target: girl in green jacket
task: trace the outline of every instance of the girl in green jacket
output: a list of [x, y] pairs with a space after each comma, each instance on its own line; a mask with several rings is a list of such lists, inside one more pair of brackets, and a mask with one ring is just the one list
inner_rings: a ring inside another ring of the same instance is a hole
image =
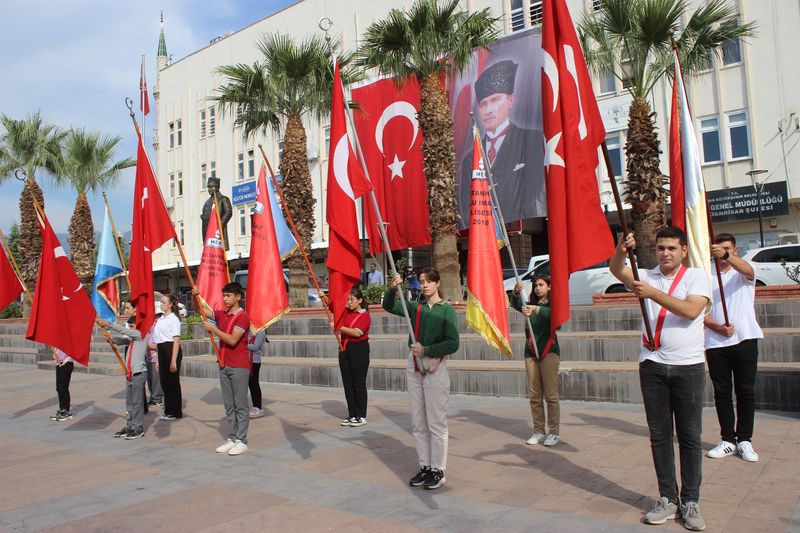
[[[517, 283], [513, 290], [512, 304], [514, 308], [522, 312], [530, 320], [531, 328], [526, 328], [525, 364], [534, 429], [534, 434], [525, 442], [532, 445], [542, 443], [546, 446], [555, 446], [559, 441], [559, 433], [560, 411], [558, 385], [558, 375], [560, 359], [558, 340], [554, 340], [547, 353], [543, 353], [549, 339], [551, 323], [550, 295], [551, 291], [549, 276], [539, 275], [534, 278], [528, 305], [523, 305], [521, 295], [522, 283]], [[545, 434], [545, 420], [547, 421], [549, 431]], [[544, 403], [547, 404], [546, 419]], [[531, 329], [534, 335], [531, 339]]]

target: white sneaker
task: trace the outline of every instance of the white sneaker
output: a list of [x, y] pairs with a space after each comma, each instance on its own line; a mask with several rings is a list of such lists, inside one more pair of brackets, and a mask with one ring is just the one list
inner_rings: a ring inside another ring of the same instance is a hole
[[541, 433], [537, 432], [534, 432], [532, 436], [526, 440], [526, 444], [531, 445], [533, 445], [541, 443], [545, 440], [545, 435]]
[[757, 462], [759, 458], [758, 454], [754, 450], [750, 441], [743, 441], [738, 444], [737, 448], [737, 452], [743, 460], [750, 462]]
[[351, 422], [355, 417], [352, 419], [348, 417], [349, 418], [345, 418], [340, 421], [340, 426], [350, 426]]
[[255, 407], [251, 407], [249, 411], [249, 418], [259, 418], [264, 416], [264, 414], [263, 410]]
[[248, 446], [244, 443], [238, 440], [237, 440], [232, 448], [228, 451], [228, 455], [233, 456], [244, 454], [248, 450]]
[[707, 457], [712, 458], [720, 458], [736, 454], [737, 450], [737, 446], [729, 442], [723, 440], [719, 442], [716, 446], [707, 452]]
[[543, 443], [544, 446], [554, 446], [558, 443], [560, 439], [559, 435], [553, 434], [548, 434], [545, 439]]
[[223, 444], [216, 448], [216, 453], [228, 453], [235, 445], [234, 441], [230, 440], [232, 439], [227, 439]]
[[367, 424], [367, 418], [355, 417], [351, 419], [350, 423], [350, 427], [359, 427]]

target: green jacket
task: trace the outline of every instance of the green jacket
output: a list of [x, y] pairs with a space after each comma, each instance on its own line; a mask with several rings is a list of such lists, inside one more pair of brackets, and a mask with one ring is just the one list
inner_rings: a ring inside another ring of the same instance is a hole
[[[446, 301], [442, 300], [431, 306], [414, 302], [406, 303], [412, 326], [416, 323], [417, 308], [421, 305], [420, 314], [420, 323], [417, 340], [423, 347], [423, 354], [428, 357], [442, 357], [454, 353], [459, 348], [458, 323], [455, 311]], [[388, 312], [399, 316], [403, 316], [402, 302], [396, 300], [396, 290], [388, 289], [384, 295], [382, 307]], [[409, 337], [409, 346], [412, 341]]]
[[[536, 346], [540, 357], [549, 339], [551, 323], [551, 312], [549, 304], [539, 304], [539, 313], [533, 313], [528, 318], [532, 327], [526, 328], [526, 339], [524, 357], [533, 357], [534, 355], [531, 349], [531, 344], [529, 341], [530, 329], [533, 331], [536, 341]], [[512, 291], [511, 303], [514, 308], [521, 312], [523, 307], [523, 301], [521, 295], [515, 295]], [[557, 336], [548, 353], [560, 354], [560, 351]]]

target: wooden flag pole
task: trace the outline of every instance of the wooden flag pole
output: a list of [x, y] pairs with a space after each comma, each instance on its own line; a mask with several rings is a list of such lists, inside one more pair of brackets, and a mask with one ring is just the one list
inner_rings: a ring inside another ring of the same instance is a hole
[[105, 340], [111, 347], [124, 373], [129, 380], [131, 376], [126, 365], [110, 335], [109, 331], [104, 327], [100, 325], [98, 321], [95, 321], [98, 326], [103, 331]]
[[[193, 276], [191, 274], [181, 242], [175, 235], [174, 239], [183, 263], [184, 269], [193, 291], [196, 287]], [[213, 335], [210, 331], [207, 331], [207, 335], [217, 358], [220, 368], [224, 367], [224, 361]], [[126, 98], [126, 107], [128, 107], [131, 118], [138, 136], [141, 138], [141, 133], [133, 111], [133, 103], [130, 98]], [[198, 295], [195, 295], [195, 301], [199, 309], [201, 310], [200, 314], [204, 324], [208, 323], [208, 318], [202, 310], [203, 303]], [[163, 201], [157, 178], [155, 181], [159, 198]], [[147, 162], [152, 172], [152, 166], [148, 158]], [[147, 157], [146, 149], [145, 156]]]
[[[512, 248], [511, 247], [504, 219], [496, 192], [490, 165], [488, 159], [483, 142], [478, 142], [486, 176], [489, 183], [490, 198], [494, 212], [495, 212], [501, 229], [505, 247], [507, 251], [513, 270], [516, 283], [520, 283], [521, 281]], [[540, 356], [532, 326], [528, 317], [525, 317], [525, 331], [530, 334], [532, 351], [537, 360]], [[479, 138], [479, 133], [474, 115], [471, 111], [470, 116], [473, 127], [473, 136]]]
[[220, 234], [220, 239], [222, 243], [223, 251], [223, 258], [225, 265], [226, 279], [229, 284], [231, 280], [230, 275], [230, 271], [228, 265], [227, 258], [226, 243], [224, 235], [224, 229], [222, 225], [221, 218], [219, 211], [219, 207], [218, 200], [216, 192], [214, 192], [213, 196], [215, 207], [217, 221]]
[[[263, 144], [258, 144], [259, 148], [268, 170], [273, 184], [283, 206], [285, 215], [300, 250], [313, 283], [321, 298], [329, 323], [333, 324], [334, 319], [327, 302], [327, 298], [322, 298], [323, 294], [317, 278], [314, 272], [303, 243], [287, 205], [270, 163], [263, 148]], [[339, 351], [343, 351], [344, 347], [339, 334], [332, 325], [332, 330], [336, 338]]]
[[[623, 234], [623, 239], [627, 237], [629, 231], [623, 208], [622, 202], [617, 183], [614, 176], [613, 167], [605, 140], [601, 145], [607, 171], [616, 205]], [[652, 330], [646, 306], [644, 299], [640, 297], [639, 302], [643, 318], [648, 343], [647, 348], [651, 351], [655, 351], [655, 347]], [[627, 253], [634, 280], [640, 281], [635, 255], [633, 249], [628, 249]]]

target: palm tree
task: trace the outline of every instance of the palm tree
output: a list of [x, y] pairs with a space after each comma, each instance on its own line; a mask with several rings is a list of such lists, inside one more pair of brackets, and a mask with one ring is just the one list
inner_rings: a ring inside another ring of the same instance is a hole
[[77, 193], [75, 208], [68, 229], [73, 266], [87, 293], [91, 288], [93, 279], [95, 259], [94, 228], [87, 193], [106, 189], [117, 183], [123, 169], [136, 165], [135, 159], [131, 157], [112, 163], [112, 158], [115, 150], [121, 141], [119, 136], [106, 136], [102, 138], [99, 133], [82, 130], [71, 130], [64, 142], [63, 157], [63, 164], [58, 177], [59, 182], [68, 182]]
[[628, 135], [625, 147], [628, 179], [623, 192], [623, 198], [631, 204], [639, 257], [643, 267], [655, 266], [654, 242], [657, 231], [666, 225], [666, 200], [668, 193], [664, 186], [669, 180], [659, 170], [660, 149], [655, 129], [653, 112], [647, 98], [659, 80], [672, 75], [674, 63], [671, 41], [674, 37], [684, 74], [688, 75], [707, 69], [714, 55], [719, 56], [726, 41], [754, 34], [755, 23], [739, 23], [735, 6], [726, 4], [726, 0], [712, 0], [692, 12], [687, 0], [603, 0], [598, 11], [586, 15], [578, 26], [587, 63], [597, 73], [612, 73], [625, 84], [633, 98], [629, 108]]
[[[310, 114], [320, 121], [330, 112], [333, 72], [330, 48], [324, 39], [315, 36], [298, 43], [287, 35], [265, 34], [257, 44], [263, 56], [262, 61], [250, 65], [240, 64], [220, 67], [217, 72], [226, 77], [226, 84], [220, 87], [214, 100], [218, 102], [221, 108], [238, 117], [235, 122], [242, 127], [245, 139], [272, 129], [278, 136], [284, 127], [282, 158], [279, 167], [288, 210], [295, 222], [300, 237], [304, 243], [310, 243], [315, 229], [314, 211], [315, 203], [307, 152], [307, 137], [302, 118]], [[297, 307], [306, 307], [308, 285], [304, 261], [298, 251], [287, 260], [290, 271], [289, 301]], [[343, 82], [348, 83], [357, 79], [357, 73], [347, 66], [352, 62], [352, 54], [343, 54], [338, 57]], [[339, 44], [335, 42], [330, 46], [336, 50]]]
[[[33, 200], [34, 196], [43, 208], [43, 192], [36, 182], [36, 171], [43, 170], [52, 174], [57, 173], [61, 163], [61, 150], [60, 143], [67, 134], [59, 128], [46, 122], [41, 118], [40, 113], [36, 112], [20, 120], [13, 119], [3, 114], [0, 117], [4, 132], [0, 137], [0, 183], [12, 176], [25, 180], [25, 186], [20, 197], [20, 232], [18, 261], [24, 281], [31, 292], [35, 289], [42, 244], [40, 228]], [[30, 302], [26, 299], [24, 315], [28, 317], [30, 310]]]
[[470, 14], [458, 8], [459, 0], [447, 0], [441, 4], [436, 0], [418, 0], [407, 10], [392, 9], [385, 20], [376, 21], [366, 30], [357, 63], [370, 68], [376, 67], [382, 73], [393, 75], [400, 81], [416, 76], [420, 84], [420, 107], [418, 119], [423, 135], [424, 170], [427, 182], [430, 213], [430, 229], [433, 240], [433, 262], [440, 272], [443, 292], [459, 300], [462, 293], [456, 242], [456, 227], [458, 214], [455, 190], [455, 156], [451, 110], [440, 80], [443, 75], [460, 72], [468, 66], [473, 47], [485, 47], [495, 41], [500, 34], [495, 25], [498, 19], [492, 17], [488, 8]]

